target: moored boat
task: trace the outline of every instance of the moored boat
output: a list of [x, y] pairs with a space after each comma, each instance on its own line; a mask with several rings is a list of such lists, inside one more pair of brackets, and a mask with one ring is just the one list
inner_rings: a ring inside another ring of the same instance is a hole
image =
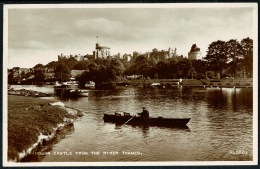
[[90, 89], [95, 89], [95, 82], [91, 81], [90, 81], [85, 84], [85, 88]]
[[104, 114], [104, 118], [103, 116], [104, 122], [109, 122], [119, 124], [139, 125], [161, 126], [170, 127], [187, 127], [187, 124], [190, 120], [190, 118], [169, 118], [157, 117], [144, 118], [137, 116], [133, 116], [128, 113], [123, 112], [123, 116], [121, 112], [115, 112], [115, 114]]
[[82, 89], [78, 90], [78, 94], [77, 92], [78, 96], [84, 97], [88, 97], [88, 91], [86, 90], [85, 90]]
[[89, 91], [85, 90], [79, 88], [79, 84], [76, 82], [78, 81], [76, 81], [72, 79], [73, 80], [71, 80], [67, 82], [61, 83], [63, 84], [57, 83], [55, 84], [54, 89], [54, 95], [58, 96], [73, 97], [88, 97], [88, 92]]

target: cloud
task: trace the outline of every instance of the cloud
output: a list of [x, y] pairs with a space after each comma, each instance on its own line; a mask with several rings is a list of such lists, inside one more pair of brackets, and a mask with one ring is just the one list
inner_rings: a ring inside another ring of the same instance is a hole
[[96, 40], [96, 36], [99, 36], [99, 42], [103, 45], [111, 47], [111, 54], [122, 53], [131, 53], [135, 51], [143, 52], [150, 51], [154, 48], [161, 50], [166, 50], [170, 47], [177, 48], [177, 53], [186, 55], [190, 49], [191, 45], [195, 43], [205, 53], [209, 44], [214, 41], [219, 40], [228, 40], [232, 38], [240, 40], [248, 36], [252, 38], [252, 8], [172, 8], [167, 9], [159, 8], [148, 9], [144, 8], [129, 8], [118, 9], [114, 8], [74, 9], [70, 8], [58, 9], [31, 9], [13, 9], [9, 10], [9, 20], [8, 24], [9, 38], [9, 50], [12, 51], [9, 56], [13, 61], [21, 59], [16, 57], [28, 57], [33, 55], [40, 61], [42, 57], [48, 55], [48, 58], [55, 58], [59, 53], [70, 54], [91, 54], [95, 47]]

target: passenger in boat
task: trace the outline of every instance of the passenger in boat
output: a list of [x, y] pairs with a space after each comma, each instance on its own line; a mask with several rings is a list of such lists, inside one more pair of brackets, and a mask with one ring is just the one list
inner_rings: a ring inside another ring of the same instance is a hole
[[139, 115], [143, 118], [149, 118], [149, 112], [145, 107], [141, 107], [143, 108], [143, 111], [140, 113], [137, 114]]

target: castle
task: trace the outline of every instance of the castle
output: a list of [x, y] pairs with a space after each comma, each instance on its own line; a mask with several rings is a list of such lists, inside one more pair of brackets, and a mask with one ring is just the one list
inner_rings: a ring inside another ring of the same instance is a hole
[[169, 58], [176, 57], [177, 55], [177, 50], [178, 49], [169, 47], [168, 50], [163, 50], [159, 51], [154, 49], [152, 52], [148, 52], [144, 53], [133, 52], [133, 54], [126, 54], [126, 53], [122, 55], [119, 53], [115, 55], [112, 56], [110, 52], [110, 48], [105, 46], [102, 46], [98, 43], [96, 43], [95, 50], [94, 50], [92, 55], [86, 54], [88, 55], [83, 55], [79, 54], [75, 55], [64, 55], [62, 52], [59, 56], [58, 54], [58, 61], [62, 60], [63, 59], [68, 59], [73, 58], [77, 60], [77, 61], [81, 61], [91, 59], [104, 58], [102, 59], [112, 58], [116, 58], [123, 59], [127, 61], [129, 61], [136, 58], [141, 55], [145, 56], [150, 59], [160, 60], [164, 60]]

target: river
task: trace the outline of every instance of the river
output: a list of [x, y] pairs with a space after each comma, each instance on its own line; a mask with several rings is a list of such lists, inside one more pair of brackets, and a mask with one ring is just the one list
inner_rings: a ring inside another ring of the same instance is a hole
[[[146, 89], [139, 87], [121, 87], [116, 90], [89, 90], [89, 97], [84, 97], [72, 100], [62, 100], [66, 105], [83, 110], [84, 116], [80, 118], [74, 123], [74, 127], [69, 129], [66, 133], [51, 146], [45, 149], [46, 154], [31, 158], [30, 161], [54, 162], [93, 162], [150, 161], [252, 161], [253, 159], [253, 88], [192, 88], [158, 89], [154, 88], [150, 89]], [[103, 123], [103, 113], [113, 113], [118, 110], [135, 114], [142, 111], [144, 105], [149, 111], [151, 116], [157, 117], [160, 116], [166, 117], [191, 118], [187, 129], [168, 128], [164, 127], [134, 126], [129, 125], [117, 126], [111, 123]], [[38, 87], [42, 91], [50, 91], [51, 87]], [[55, 97], [50, 97], [46, 99], [60, 100]]]

